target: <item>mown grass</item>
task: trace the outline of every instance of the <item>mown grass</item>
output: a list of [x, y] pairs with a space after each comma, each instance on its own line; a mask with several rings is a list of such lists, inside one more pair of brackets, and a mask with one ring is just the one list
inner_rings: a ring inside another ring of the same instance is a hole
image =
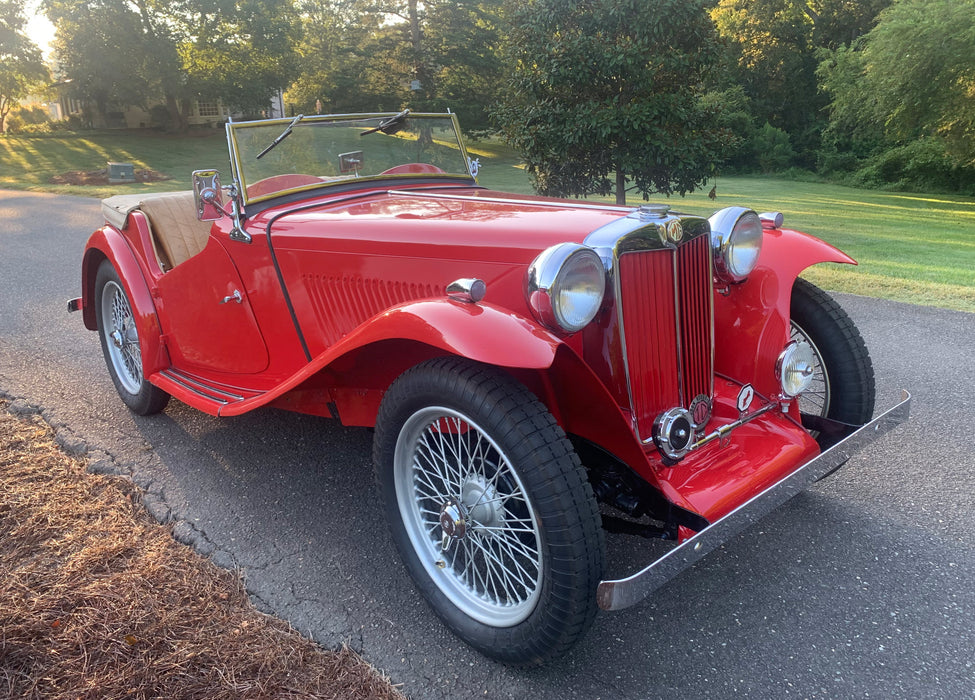
[[[830, 242], [858, 260], [860, 266], [820, 265], [807, 271], [806, 276], [827, 289], [975, 312], [975, 202], [972, 198], [862, 190], [827, 184], [791, 181], [769, 177], [719, 177], [698, 193], [669, 199], [675, 209], [705, 216], [722, 207], [739, 203], [763, 211], [782, 211], [788, 227], [800, 229]], [[143, 132], [103, 132], [64, 137], [0, 137], [0, 187], [103, 197], [113, 194], [188, 189], [193, 168], [214, 167], [226, 172], [228, 167], [225, 137], [220, 129], [181, 137]], [[469, 143], [469, 152], [481, 161], [480, 183], [493, 189], [519, 193], [532, 193], [531, 183], [516, 153], [500, 142], [489, 140]], [[158, 183], [90, 188], [49, 184], [50, 176], [73, 170], [91, 170], [104, 167], [107, 161], [123, 161], [167, 174], [172, 179]], [[718, 188], [714, 202], [705, 196], [712, 183]], [[639, 196], [631, 196], [630, 204], [641, 203]]]
[[[810, 233], [838, 247], [859, 261], [857, 266], [830, 264], [813, 266], [803, 274], [816, 284], [832, 290], [967, 311], [975, 311], [975, 199], [957, 196], [915, 194], [856, 189], [830, 184], [792, 181], [767, 177], [719, 177], [701, 190], [685, 197], [652, 197], [652, 201], [666, 201], [676, 210], [707, 217], [722, 206], [743, 205], [760, 211], [782, 211], [786, 226]], [[529, 179], [516, 155], [499, 143], [479, 142], [471, 145], [472, 157], [480, 158], [482, 165], [480, 183], [498, 190], [525, 193], [532, 192]], [[706, 195], [712, 184], [716, 186], [716, 198], [712, 201]], [[631, 195], [627, 203], [638, 205], [643, 199]]]
[[[76, 135], [35, 137], [7, 136], [0, 138], [0, 188], [19, 189], [104, 198], [116, 194], [190, 189], [192, 170], [212, 167], [228, 173], [229, 165], [226, 139], [222, 130], [206, 130], [187, 136], [176, 136], [140, 131], [87, 132]], [[130, 162], [138, 169], [151, 169], [167, 175], [172, 179], [155, 183], [87, 187], [50, 184], [50, 177], [72, 171], [89, 171], [105, 168], [108, 162]]]

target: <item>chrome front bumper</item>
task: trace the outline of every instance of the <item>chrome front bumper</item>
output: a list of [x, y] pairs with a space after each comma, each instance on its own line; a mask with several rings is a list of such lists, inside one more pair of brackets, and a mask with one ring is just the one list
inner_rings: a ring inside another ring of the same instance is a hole
[[716, 521], [658, 559], [642, 570], [624, 579], [602, 581], [597, 588], [597, 603], [603, 610], [618, 610], [634, 605], [717, 547], [762, 518], [816, 481], [839, 467], [853, 455], [909, 418], [911, 397], [907, 391], [903, 391], [901, 401], [892, 408], [865, 425], [722, 518]]

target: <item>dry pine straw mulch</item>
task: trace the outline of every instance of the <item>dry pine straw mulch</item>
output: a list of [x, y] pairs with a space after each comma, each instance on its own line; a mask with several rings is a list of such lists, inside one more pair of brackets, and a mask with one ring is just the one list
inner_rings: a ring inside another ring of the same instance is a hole
[[172, 538], [170, 531], [152, 520], [141, 505], [137, 489], [127, 479], [88, 474], [82, 461], [71, 459], [58, 449], [47, 426], [37, 416], [21, 419], [11, 416], [0, 401], [0, 698], [204, 698], [211, 699], [268, 698], [403, 699], [390, 684], [349, 649], [326, 652], [278, 619], [260, 613], [250, 604], [239, 577], [215, 566]]

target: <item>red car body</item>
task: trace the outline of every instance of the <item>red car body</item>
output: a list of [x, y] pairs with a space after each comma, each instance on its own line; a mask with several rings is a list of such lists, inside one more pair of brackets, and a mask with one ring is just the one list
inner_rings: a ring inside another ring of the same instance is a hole
[[[564, 241], [582, 242], [591, 231], [622, 216], [619, 208], [508, 195], [457, 185], [440, 186], [432, 199], [426, 190], [391, 194], [387, 188], [370, 189], [351, 200], [346, 193], [313, 197], [267, 209], [245, 223], [254, 240], [245, 247], [229, 239], [230, 219], [215, 221], [205, 251], [165, 274], [154, 261], [145, 214], [135, 210], [123, 231], [106, 224], [90, 238], [83, 266], [83, 288], [91, 298], [97, 266], [104, 257], [120, 269], [140, 324], [145, 376], [179, 400], [212, 415], [235, 416], [264, 405], [337, 418], [347, 425], [373, 426], [381, 397], [390, 383], [414, 363], [446, 353], [509, 369], [541, 397], [568, 433], [592, 440], [623, 460], [674, 503], [713, 522], [819, 451], [799, 421], [798, 405], [734, 433], [735, 450], [715, 446], [691, 456], [677, 469], [664, 465], [655, 447], [640, 444], [620, 392], [600, 381], [584, 360], [583, 334], [560, 338], [533, 320], [522, 289], [526, 269], [542, 249]], [[729, 349], [715, 355], [715, 372], [740, 381], [715, 386], [715, 423], [737, 415], [734, 401], [742, 383], [750, 382], [762, 396], [776, 394], [775, 360], [789, 339], [789, 301], [794, 280], [804, 268], [822, 262], [855, 263], [850, 257], [818, 239], [787, 229], [768, 229], [760, 263], [747, 284], [736, 286], [730, 295], [715, 294], [714, 346]], [[444, 290], [457, 276], [484, 279], [488, 293], [476, 306], [449, 299]], [[275, 251], [297, 320], [293, 322], [271, 257], [266, 230], [272, 220]], [[327, 317], [320, 309], [333, 300], [342, 306], [341, 318]], [[237, 288], [245, 295], [242, 304], [216, 304]], [[86, 304], [85, 327], [95, 331], [94, 305]], [[435, 249], [438, 259], [424, 259]]]
[[[532, 392], [581, 452], [600, 453], [629, 474], [624, 479], [589, 473], [597, 494], [618, 506], [634, 474], [643, 484], [633, 498], [643, 504], [629, 512], [665, 523], [658, 535], [687, 541], [818, 458], [822, 446], [803, 424], [799, 400], [782, 394], [779, 362], [793, 335], [791, 308], [797, 276], [806, 268], [821, 262], [855, 263], [849, 256], [816, 238], [764, 221], [758, 262], [742, 282], [721, 282], [714, 266], [715, 240], [703, 219], [672, 214], [661, 208], [633, 208], [497, 193], [477, 186], [472, 178], [405, 167], [358, 180], [285, 183], [283, 192], [251, 190], [253, 203], [243, 196], [242, 165], [236, 165], [238, 215], [214, 219], [199, 251], [170, 269], [161, 263], [147, 207], [129, 207], [91, 236], [82, 262], [82, 307], [86, 328], [99, 330], [97, 278], [105, 260], [117, 271], [137, 328], [142, 375], [151, 385], [208, 414], [232, 417], [265, 406], [337, 418], [349, 426], [374, 426], [389, 387], [409, 370], [435, 358], [454, 358], [495, 368]], [[545, 326], [525, 281], [541, 252], [566, 242], [594, 248], [608, 261], [608, 291], [594, 318], [578, 333]], [[675, 406], [691, 411], [690, 399], [700, 394], [709, 400], [704, 422], [691, 434], [709, 441], [675, 460], [667, 457], [655, 441], [662, 413]], [[631, 254], [607, 254], [623, 230], [669, 229], [675, 221], [685, 239]], [[473, 300], [446, 291], [456, 279], [483, 281], [483, 297]], [[768, 409], [744, 421], [751, 399]], [[396, 117], [379, 114], [376, 125]], [[604, 607], [622, 606], [600, 598]]]

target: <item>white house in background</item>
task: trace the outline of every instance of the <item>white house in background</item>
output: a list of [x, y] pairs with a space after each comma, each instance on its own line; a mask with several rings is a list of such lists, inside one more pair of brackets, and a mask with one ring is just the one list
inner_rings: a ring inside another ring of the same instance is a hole
[[[193, 100], [187, 120], [190, 126], [214, 127], [223, 124], [230, 118], [240, 118], [242, 113], [233, 112], [220, 99], [210, 101], [202, 100]], [[94, 123], [91, 127], [110, 129], [116, 128], [125, 129], [149, 128], [153, 125], [150, 112], [138, 106], [129, 106], [122, 110], [105, 114], [103, 123]], [[59, 90], [61, 97], [56, 101], [48, 102], [53, 119], [61, 119], [73, 114], [82, 116], [84, 103], [74, 98], [65, 97], [65, 90]], [[272, 97], [264, 114], [269, 118], [279, 118], [285, 116], [283, 92], [279, 89]], [[60, 83], [51, 87], [60, 88], [66, 87], [67, 83]], [[58, 117], [53, 117], [55, 109], [58, 113]]]

